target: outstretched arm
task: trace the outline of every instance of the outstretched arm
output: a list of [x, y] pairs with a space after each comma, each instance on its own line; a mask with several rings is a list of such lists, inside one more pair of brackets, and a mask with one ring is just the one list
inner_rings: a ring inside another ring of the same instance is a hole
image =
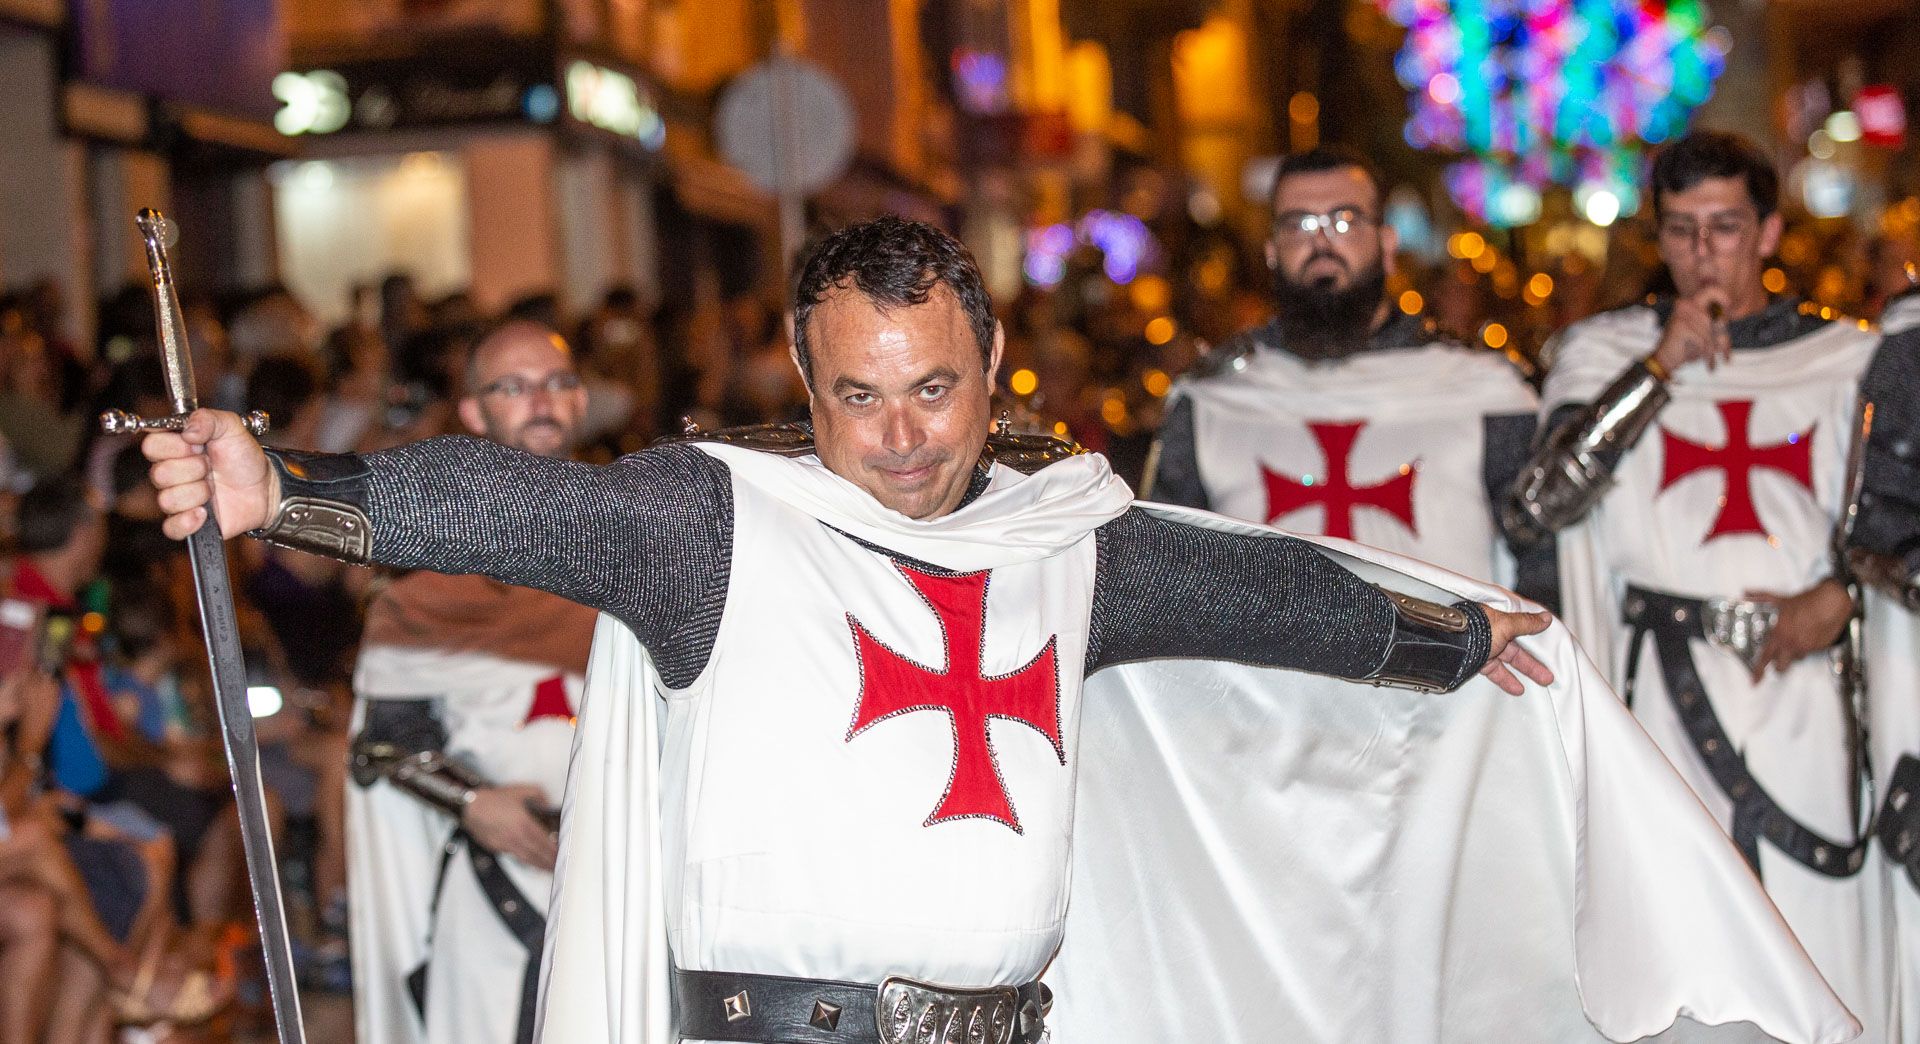
[[652, 648], [673, 637], [724, 597], [731, 532], [731, 488], [725, 466], [691, 446], [667, 446], [638, 453], [601, 467], [527, 454], [480, 439], [449, 436], [367, 455], [313, 455], [262, 451], [232, 414], [201, 409], [183, 432], [150, 434], [144, 443], [170, 537], [183, 538], [201, 525], [211, 498], [226, 536], [248, 533], [351, 560], [448, 573], [476, 573], [549, 592], [621, 618]]
[[1364, 581], [1299, 539], [1218, 532], [1161, 518], [1135, 508], [1099, 530], [1100, 563], [1096, 578], [1088, 671], [1123, 662], [1157, 658], [1213, 658], [1432, 690], [1452, 690], [1480, 671], [1513, 695], [1522, 690], [1513, 670], [1544, 684], [1552, 680], [1545, 668], [1511, 642], [1514, 636], [1542, 631], [1551, 619], [1545, 614], [1508, 614], [1467, 601], [1444, 607], [1389, 594]]

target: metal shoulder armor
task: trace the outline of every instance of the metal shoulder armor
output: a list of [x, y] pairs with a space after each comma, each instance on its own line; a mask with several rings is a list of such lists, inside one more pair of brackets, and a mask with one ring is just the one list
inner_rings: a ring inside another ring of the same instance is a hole
[[1252, 336], [1244, 334], [1229, 339], [1198, 358], [1182, 377], [1188, 380], [1203, 379], [1231, 374], [1245, 369], [1258, 347]]
[[[661, 443], [684, 442], [716, 442], [791, 457], [805, 456], [815, 452], [813, 432], [809, 424], [788, 422], [706, 430], [688, 421], [681, 434], [661, 439]], [[1086, 452], [1076, 443], [1045, 434], [1015, 433], [1004, 414], [985, 442], [985, 458], [1029, 475], [1056, 461]]]
[[1642, 363], [1634, 363], [1593, 402], [1550, 433], [1521, 472], [1501, 511], [1502, 526], [1518, 547], [1533, 544], [1585, 518], [1608, 489], [1621, 456], [1639, 440], [1671, 397], [1665, 383]]

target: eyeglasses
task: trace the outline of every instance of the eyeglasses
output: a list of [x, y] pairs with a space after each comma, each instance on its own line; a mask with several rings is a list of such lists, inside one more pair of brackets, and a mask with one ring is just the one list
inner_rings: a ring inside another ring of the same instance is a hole
[[1331, 238], [1344, 237], [1356, 231], [1375, 225], [1378, 221], [1369, 214], [1354, 208], [1341, 208], [1330, 212], [1316, 214], [1303, 211], [1288, 211], [1276, 216], [1274, 223], [1274, 235], [1279, 238], [1308, 237], [1323, 232]]
[[1714, 217], [1705, 223], [1682, 219], [1666, 219], [1659, 224], [1658, 233], [1663, 241], [1677, 248], [1692, 248], [1704, 236], [1709, 247], [1714, 252], [1728, 252], [1738, 247], [1743, 239], [1756, 225], [1753, 221], [1737, 216]]
[[557, 395], [579, 389], [581, 382], [577, 374], [567, 372], [555, 372], [542, 379], [531, 381], [516, 375], [502, 377], [480, 388], [479, 397], [497, 396], [509, 400], [517, 400], [529, 394], [536, 389], [540, 389], [551, 395]]

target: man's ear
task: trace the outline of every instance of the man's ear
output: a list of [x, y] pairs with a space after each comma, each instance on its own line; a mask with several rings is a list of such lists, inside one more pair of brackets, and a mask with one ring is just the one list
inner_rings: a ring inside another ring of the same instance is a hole
[[789, 341], [789, 359], [802, 381], [803, 385], [807, 390], [809, 398], [813, 398], [813, 389], [811, 379], [806, 366], [803, 365], [799, 355], [797, 343], [790, 336]]
[[457, 412], [461, 421], [471, 434], [485, 436], [487, 430], [479, 399], [471, 396], [464, 396], [457, 402]]
[[1381, 263], [1384, 274], [1390, 277], [1396, 274], [1397, 258], [1400, 242], [1397, 229], [1389, 224], [1383, 224], [1380, 232]]
[[990, 389], [996, 386], [998, 371], [1000, 367], [1004, 351], [1005, 335], [1003, 324], [996, 320], [989, 359], [986, 374], [987, 383]]
[[1773, 256], [1777, 251], [1784, 227], [1784, 218], [1776, 210], [1760, 222], [1759, 252], [1763, 259]]

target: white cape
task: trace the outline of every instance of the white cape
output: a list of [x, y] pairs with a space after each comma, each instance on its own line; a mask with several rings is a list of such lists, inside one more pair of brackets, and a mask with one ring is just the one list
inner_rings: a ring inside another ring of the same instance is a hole
[[[1547, 694], [1496, 698], [1480, 680], [1454, 696], [1419, 696], [1284, 672], [1202, 662], [1134, 664], [1101, 672], [1082, 727], [1101, 749], [1086, 760], [1068, 939], [1050, 977], [1060, 985], [1054, 1041], [1565, 1039], [1569, 1029], [1627, 1040], [1664, 1028], [1684, 1011], [1709, 1021], [1749, 1019], [1788, 1041], [1842, 1041], [1859, 1032], [1707, 814], [1558, 627], [1526, 643], [1564, 679]], [[661, 818], [658, 676], [644, 647], [620, 624], [604, 616], [598, 626], [567, 791], [542, 990], [541, 1038], [551, 1043], [671, 1044]], [[1038, 511], [989, 541], [960, 524], [901, 526], [811, 469], [747, 451], [708, 447], [749, 480], [861, 537], [946, 566], [978, 568], [1086, 520]], [[1338, 548], [1383, 563], [1394, 585], [1420, 594], [1424, 580], [1490, 600], [1505, 593], [1388, 554]], [[1171, 750], [1175, 742], [1202, 746], [1206, 758], [1153, 765], [1146, 752]], [[1275, 532], [1193, 512], [1188, 519], [1244, 531]], [[1026, 480], [1041, 487], [1052, 470], [1100, 467], [1079, 457]], [[1205, 721], [1174, 737], [1179, 717], [1201, 711]], [[1149, 784], [1131, 797], [1108, 781]]]

